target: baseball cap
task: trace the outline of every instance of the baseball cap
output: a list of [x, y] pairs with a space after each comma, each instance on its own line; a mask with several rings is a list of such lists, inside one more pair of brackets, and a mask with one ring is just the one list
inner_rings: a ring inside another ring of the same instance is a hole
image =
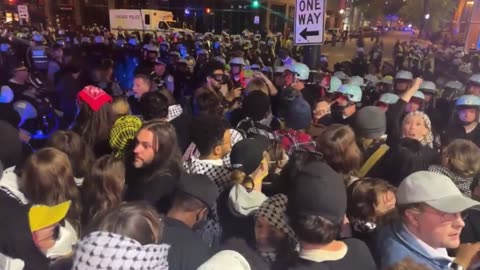
[[160, 58], [156, 58], [155, 63], [155, 65], [167, 65], [164, 60], [163, 60], [159, 57]]
[[447, 213], [458, 213], [480, 204], [480, 202], [471, 199], [462, 195], [462, 194], [458, 188], [450, 178], [444, 175], [432, 172], [424, 171], [419, 171], [408, 176], [401, 182], [397, 190], [396, 196], [397, 204], [402, 205], [416, 203], [425, 203], [438, 210]]
[[325, 218], [336, 224], [340, 223], [344, 218], [346, 212], [347, 204], [346, 188], [342, 176], [336, 172], [327, 164], [321, 161], [315, 161], [307, 164], [305, 166], [295, 178], [294, 184], [290, 191], [288, 198], [287, 212], [294, 215], [299, 214], [318, 216]]
[[259, 135], [251, 138], [247, 138], [239, 142], [234, 145], [230, 154], [230, 159], [233, 169], [242, 171], [247, 175], [249, 175], [255, 171], [259, 166], [263, 159], [263, 152], [266, 151], [270, 143], [268, 139], [265, 136]]
[[39, 205], [35, 205], [30, 208], [28, 215], [30, 228], [31, 232], [35, 232], [42, 229], [49, 227], [58, 223], [65, 218], [71, 205], [71, 201], [67, 201], [54, 206]]
[[203, 202], [207, 206], [211, 209], [214, 207], [218, 196], [218, 192], [216, 184], [206, 175], [194, 174], [181, 174], [179, 182], [179, 190], [192, 196]]

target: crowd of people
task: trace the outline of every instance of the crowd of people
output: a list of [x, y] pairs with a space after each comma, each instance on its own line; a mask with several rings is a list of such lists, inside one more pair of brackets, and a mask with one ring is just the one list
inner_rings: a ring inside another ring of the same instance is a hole
[[5, 28], [1, 37], [0, 144], [0, 269], [16, 270], [157, 269], [187, 270], [344, 269], [405, 269], [458, 270], [479, 268], [480, 214], [476, 209], [480, 203], [480, 75], [472, 62], [469, 77], [458, 76], [459, 69], [443, 75], [451, 66], [434, 60], [436, 69], [423, 58], [419, 62], [412, 60], [407, 52], [435, 52], [467, 62], [467, 56], [447, 53], [432, 46], [423, 48], [415, 42], [395, 45], [394, 65], [382, 62], [383, 45], [375, 42], [369, 57], [360, 36], [355, 57], [351, 62], [337, 63], [330, 71], [327, 57], [321, 56], [318, 67], [303, 65], [301, 50], [280, 34], [263, 36], [246, 31], [240, 35], [206, 33], [201, 35], [178, 33], [167, 37], [120, 32], [117, 36], [97, 30], [91, 33], [71, 32], [43, 33], [28, 29]]

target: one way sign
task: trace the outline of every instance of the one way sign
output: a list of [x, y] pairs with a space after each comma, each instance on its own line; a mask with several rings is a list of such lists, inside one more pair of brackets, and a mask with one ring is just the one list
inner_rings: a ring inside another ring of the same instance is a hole
[[296, 0], [295, 19], [295, 39], [294, 41], [295, 45], [313, 45], [322, 44], [324, 41], [324, 27], [326, 7], [326, 0]]

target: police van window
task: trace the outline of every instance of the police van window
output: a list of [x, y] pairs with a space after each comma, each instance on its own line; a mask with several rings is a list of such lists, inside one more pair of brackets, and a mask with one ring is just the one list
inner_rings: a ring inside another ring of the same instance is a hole
[[146, 25], [150, 25], [150, 16], [151, 15], [147, 14], [145, 16], [145, 23]]
[[159, 25], [159, 29], [166, 30], [168, 29], [168, 27], [166, 23], [164, 22], [160, 22]]

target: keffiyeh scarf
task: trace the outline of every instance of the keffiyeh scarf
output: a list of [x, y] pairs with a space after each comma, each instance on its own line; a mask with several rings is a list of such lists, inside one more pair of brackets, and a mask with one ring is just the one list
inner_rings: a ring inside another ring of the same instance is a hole
[[156, 244], [142, 245], [138, 242], [130, 238], [112, 233], [96, 231], [89, 234], [80, 241], [77, 246], [75, 251], [73, 270], [106, 270], [110, 269], [125, 270], [133, 269], [138, 270], [159, 269], [164, 270], [168, 270], [168, 263], [167, 258], [170, 245], [164, 244]]

